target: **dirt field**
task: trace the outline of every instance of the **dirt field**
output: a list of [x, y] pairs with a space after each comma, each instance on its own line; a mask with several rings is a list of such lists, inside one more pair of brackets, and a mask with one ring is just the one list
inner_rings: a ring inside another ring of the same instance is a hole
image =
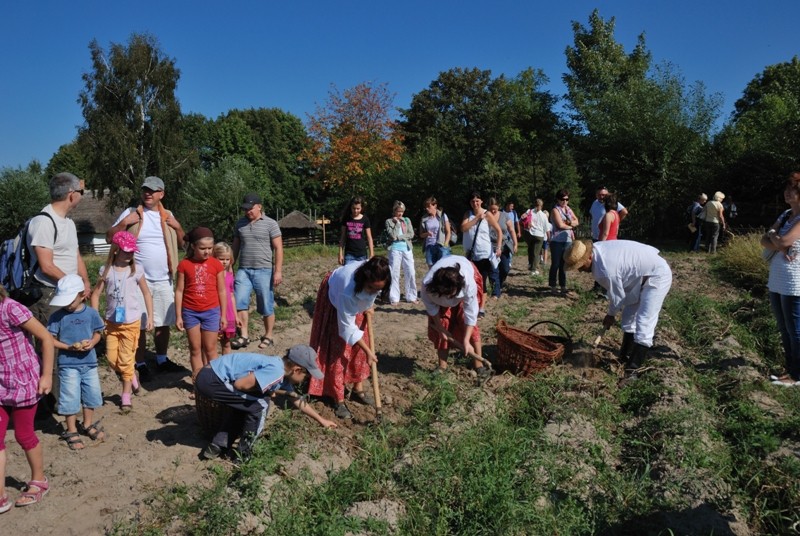
[[[60, 438], [61, 418], [51, 418], [37, 422], [37, 430], [44, 447], [45, 471], [51, 482], [51, 491], [40, 504], [25, 508], [15, 508], [0, 517], [0, 526], [12, 533], [57, 534], [98, 534], [111, 527], [115, 520], [135, 517], [138, 509], [144, 508], [142, 501], [154, 488], [176, 482], [192, 484], [208, 478], [205, 464], [198, 455], [205, 442], [197, 422], [187, 373], [160, 375], [133, 400], [134, 410], [128, 415], [120, 415], [118, 381], [106, 366], [100, 368], [106, 403], [98, 412], [107, 433], [107, 441], [94, 444], [85, 437], [87, 448], [79, 452], [70, 451]], [[402, 420], [403, 411], [421, 392], [412, 377], [414, 368], [432, 369], [435, 365], [435, 353], [426, 338], [426, 317], [422, 306], [402, 303], [398, 306], [379, 305], [374, 320], [385, 421]], [[498, 318], [516, 315], [523, 328], [540, 319], [547, 319], [555, 308], [567, 306], [577, 296], [551, 296], [545, 280], [533, 278], [526, 273], [526, 259], [517, 255], [508, 282], [508, 291], [498, 300], [487, 299], [487, 315], [480, 323], [487, 355], [491, 358], [496, 350], [493, 328]], [[276, 328], [276, 347], [272, 354], [282, 354], [290, 345], [308, 342], [310, 327], [310, 307], [323, 274], [331, 265], [311, 265], [307, 263], [287, 263], [284, 272], [284, 283], [277, 289], [278, 303], [296, 307], [293, 318], [279, 322]], [[375, 416], [372, 408], [351, 404], [355, 419], [324, 435], [326, 442], [340, 442], [342, 453], [341, 464], [346, 464], [352, 437]], [[8, 459], [7, 476], [8, 493], [15, 499], [29, 473], [22, 452], [10, 431], [6, 439]], [[582, 368], [582, 375], [615, 373], [612, 354], [619, 341], [607, 340], [593, 353], [583, 354], [588, 364], [601, 358], [605, 361], [604, 369]], [[605, 301], [597, 300], [584, 324], [585, 332], [572, 335], [585, 341], [593, 339], [605, 310]], [[176, 332], [170, 358], [188, 368], [185, 339]], [[516, 379], [506, 375], [494, 377], [481, 388], [491, 392]], [[307, 427], [311, 437], [321, 438], [325, 431], [298, 414], [297, 425]], [[675, 277], [675, 285], [699, 285], [688, 265], [681, 269], [686, 277]], [[466, 386], [472, 383], [470, 372], [459, 365], [451, 369]], [[587, 289], [591, 284], [588, 274], [573, 274], [571, 281]], [[417, 258], [417, 276], [419, 282], [425, 271], [423, 259]], [[319, 401], [314, 406], [332, 419], [332, 410]], [[247, 351], [257, 352], [257, 345], [253, 342]]]

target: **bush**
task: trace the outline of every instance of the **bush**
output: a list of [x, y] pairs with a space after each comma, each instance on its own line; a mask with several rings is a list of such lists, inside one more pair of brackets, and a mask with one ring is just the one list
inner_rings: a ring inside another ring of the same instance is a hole
[[751, 290], [765, 290], [769, 271], [769, 265], [761, 256], [763, 248], [760, 244], [760, 234], [748, 234], [731, 238], [726, 247], [719, 250], [716, 270], [721, 278], [737, 286]]
[[18, 231], [22, 223], [37, 213], [50, 202], [48, 182], [43, 175], [18, 169], [4, 168], [0, 170], [0, 238], [9, 238], [14, 236]]

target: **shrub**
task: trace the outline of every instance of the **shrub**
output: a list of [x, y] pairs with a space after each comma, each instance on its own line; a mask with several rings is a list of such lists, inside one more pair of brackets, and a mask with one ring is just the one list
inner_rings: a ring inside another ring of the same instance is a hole
[[769, 269], [768, 263], [764, 261], [761, 255], [763, 249], [760, 243], [760, 235], [754, 233], [745, 235], [733, 237], [725, 248], [720, 249], [718, 255], [718, 262], [715, 268], [721, 278], [737, 286], [753, 290], [763, 290], [766, 286]]

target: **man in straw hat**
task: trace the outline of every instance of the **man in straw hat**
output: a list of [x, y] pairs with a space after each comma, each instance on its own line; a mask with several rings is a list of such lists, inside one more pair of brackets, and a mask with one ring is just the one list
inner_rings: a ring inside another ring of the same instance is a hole
[[589, 241], [575, 241], [564, 253], [565, 270], [577, 269], [581, 271], [591, 272], [594, 278], [607, 292], [609, 307], [602, 325], [607, 329], [614, 325], [616, 313], [622, 311], [621, 324], [624, 334], [619, 357], [626, 363], [626, 370], [633, 372], [640, 367], [653, 343], [654, 332], [663, 302], [671, 286], [672, 274], [668, 264], [659, 254], [658, 250], [648, 245], [626, 240], [618, 240], [593, 243]]

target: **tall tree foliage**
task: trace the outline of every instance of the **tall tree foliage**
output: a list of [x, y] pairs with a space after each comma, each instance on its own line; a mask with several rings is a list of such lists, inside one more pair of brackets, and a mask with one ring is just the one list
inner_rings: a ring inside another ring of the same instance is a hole
[[86, 87], [81, 91], [78, 101], [81, 105], [85, 122], [80, 131], [86, 142], [88, 168], [91, 176], [87, 178], [90, 185], [101, 191], [107, 187], [115, 201], [127, 201], [131, 190], [138, 190], [142, 180], [149, 175], [161, 176], [170, 191], [178, 191], [184, 175], [190, 169], [192, 161], [182, 142], [180, 106], [174, 94], [180, 74], [173, 59], [164, 55], [154, 37], [146, 34], [133, 34], [125, 45], [112, 42], [107, 53], [94, 39], [89, 46], [93, 68], [82, 76]]
[[614, 19], [604, 21], [596, 10], [590, 15], [590, 29], [574, 22], [575, 44], [566, 50], [569, 72], [564, 76], [577, 133], [574, 142], [587, 193], [601, 182], [620, 193], [622, 202], [631, 208], [632, 218], [627, 221], [629, 236], [650, 237], [675, 227], [672, 215], [692, 199], [697, 184], [704, 182], [704, 163], [707, 156], [711, 128], [718, 114], [720, 101], [718, 96], [707, 96], [701, 83], [688, 88], [672, 66], [667, 64], [651, 69], [649, 52], [645, 48], [644, 36], [640, 35], [633, 52], [628, 55], [614, 39]]
[[735, 110], [730, 121], [715, 140], [720, 164], [719, 181], [736, 193], [738, 199], [747, 199], [758, 204], [767, 204], [783, 206], [782, 184], [789, 172], [800, 169], [800, 61], [796, 55], [791, 61], [768, 66], [748, 83], [741, 98], [735, 103]]
[[27, 170], [7, 168], [0, 169], [0, 239], [10, 238], [19, 230], [21, 225], [29, 218], [40, 211], [46, 205], [50, 202], [48, 180], [44, 175], [29, 166]]
[[[568, 180], [571, 185], [576, 178], [564, 139], [565, 129], [553, 109], [558, 99], [540, 88], [548, 81], [540, 70], [527, 69], [511, 80], [502, 76], [494, 78], [489, 70], [455, 68], [441, 73], [428, 87], [413, 96], [410, 107], [403, 111], [405, 118], [402, 124], [410, 151], [428, 150], [432, 143], [450, 153], [446, 182], [428, 182], [426, 191], [436, 194], [446, 193], [448, 198], [442, 200], [451, 205], [465, 206], [464, 199], [470, 190], [477, 189], [488, 195], [495, 195], [504, 200], [509, 199], [525, 204], [538, 196], [548, 197], [553, 190], [566, 185], [561, 181]], [[550, 158], [556, 153], [563, 158]]]
[[376, 200], [378, 189], [375, 178], [399, 161], [403, 152], [402, 137], [391, 114], [393, 98], [385, 84], [362, 83], [341, 92], [334, 87], [329, 93], [328, 101], [323, 106], [318, 106], [314, 114], [310, 116], [307, 125], [312, 145], [302, 153], [304, 159], [315, 173], [328, 193], [349, 195], [360, 194], [371, 200]]

